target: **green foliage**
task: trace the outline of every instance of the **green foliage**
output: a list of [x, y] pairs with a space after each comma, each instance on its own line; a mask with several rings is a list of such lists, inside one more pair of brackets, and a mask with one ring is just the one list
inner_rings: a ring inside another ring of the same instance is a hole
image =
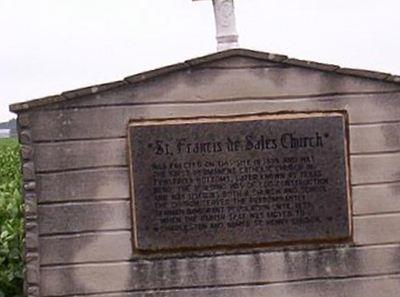
[[0, 150], [4, 149], [6, 147], [11, 147], [9, 146], [13, 147], [17, 145], [17, 140], [14, 138], [3, 138], [1, 139], [0, 140]]
[[21, 176], [20, 169], [19, 146], [16, 140], [12, 139], [1, 139], [0, 142], [0, 297], [22, 296], [22, 285], [23, 281], [22, 270], [22, 239], [23, 235], [21, 195]]

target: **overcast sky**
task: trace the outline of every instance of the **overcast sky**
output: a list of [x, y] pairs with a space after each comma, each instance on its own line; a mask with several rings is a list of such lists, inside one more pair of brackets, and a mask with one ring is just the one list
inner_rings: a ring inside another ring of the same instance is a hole
[[[172, 0], [0, 0], [0, 122], [10, 119], [14, 115], [8, 112], [8, 104], [59, 93], [67, 90], [120, 79], [129, 75], [214, 52], [216, 47], [213, 11], [211, 1]], [[235, 0], [240, 47], [288, 55], [296, 58], [336, 64], [340, 66], [375, 70], [400, 74], [400, 0]]]

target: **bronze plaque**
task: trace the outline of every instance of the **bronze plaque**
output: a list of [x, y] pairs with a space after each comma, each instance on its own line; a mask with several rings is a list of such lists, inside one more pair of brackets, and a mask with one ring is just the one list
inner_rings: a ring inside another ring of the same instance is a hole
[[350, 212], [347, 119], [346, 114], [341, 112], [320, 112], [316, 113], [292, 113], [235, 117], [163, 120], [130, 122], [129, 129], [130, 164], [133, 201], [133, 225], [135, 249], [143, 250], [251, 246], [306, 242], [333, 242], [351, 239], [351, 217]]

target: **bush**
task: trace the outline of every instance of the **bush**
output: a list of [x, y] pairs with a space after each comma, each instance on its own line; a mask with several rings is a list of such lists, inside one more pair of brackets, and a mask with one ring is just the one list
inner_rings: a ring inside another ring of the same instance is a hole
[[21, 185], [20, 161], [19, 154], [19, 144], [14, 140], [0, 140], [0, 297], [22, 296], [22, 286], [23, 282], [22, 269], [22, 239], [23, 235]]

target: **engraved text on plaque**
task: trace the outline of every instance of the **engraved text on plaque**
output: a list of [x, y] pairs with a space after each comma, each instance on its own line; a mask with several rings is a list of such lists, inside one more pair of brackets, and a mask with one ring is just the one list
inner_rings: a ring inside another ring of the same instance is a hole
[[346, 115], [340, 112], [320, 112], [316, 113], [294, 113], [237, 117], [143, 121], [131, 122], [129, 127], [130, 164], [133, 200], [134, 236], [135, 248], [142, 250], [151, 250], [227, 246], [264, 245], [277, 243], [344, 240], [351, 237], [351, 219], [350, 215]]

